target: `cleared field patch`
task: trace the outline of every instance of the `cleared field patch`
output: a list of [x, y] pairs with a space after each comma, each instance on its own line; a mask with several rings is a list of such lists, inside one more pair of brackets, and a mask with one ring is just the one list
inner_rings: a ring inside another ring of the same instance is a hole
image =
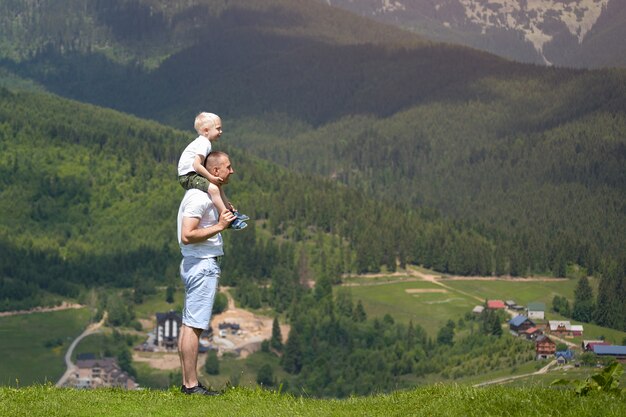
[[9, 316], [0, 318], [0, 374], [0, 385], [23, 386], [37, 383], [56, 382], [61, 376], [65, 370], [64, 355], [70, 344], [88, 325], [90, 314], [87, 308]]
[[448, 290], [440, 288], [412, 288], [404, 290], [409, 294], [416, 294], [435, 293], [446, 293], [449, 291]]
[[554, 296], [564, 296], [573, 301], [577, 281], [570, 279], [564, 279], [557, 281], [552, 281], [524, 280], [523, 278], [512, 280], [471, 280], [471, 278], [462, 280], [441, 280], [447, 287], [456, 289], [466, 292], [482, 299], [489, 299], [514, 300], [517, 304], [525, 305], [530, 302], [539, 301], [546, 303], [546, 307], [550, 308]]

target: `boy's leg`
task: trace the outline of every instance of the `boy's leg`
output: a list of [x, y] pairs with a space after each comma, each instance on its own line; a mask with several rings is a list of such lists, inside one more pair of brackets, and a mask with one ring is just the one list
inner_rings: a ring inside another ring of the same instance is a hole
[[[222, 187], [218, 187], [220, 188], [220, 194], [221, 198], [224, 203], [225, 206], [234, 214], [239, 221], [244, 222], [250, 219], [249, 216], [248, 216], [237, 211], [227, 198]], [[247, 225], [244, 226], [240, 228], [243, 228], [247, 226]]]
[[208, 192], [210, 182], [199, 174], [192, 172], [178, 177], [179, 182], [185, 190], [194, 189], [198, 189], [205, 192]]
[[221, 188], [216, 185], [209, 182], [208, 187], [208, 193], [213, 203], [216, 207], [219, 214], [227, 208], [222, 198]]

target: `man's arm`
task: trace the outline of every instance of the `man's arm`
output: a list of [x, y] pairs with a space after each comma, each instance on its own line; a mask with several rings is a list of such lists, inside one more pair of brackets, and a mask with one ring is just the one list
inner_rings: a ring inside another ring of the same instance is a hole
[[201, 175], [206, 178], [211, 182], [218, 185], [222, 183], [223, 181], [221, 178], [210, 174], [203, 164], [203, 160], [202, 155], [197, 154], [194, 159], [193, 166], [195, 172]]
[[220, 216], [217, 224], [204, 228], [199, 228], [200, 218], [192, 217], [182, 217], [181, 240], [184, 245], [202, 242], [214, 236], [227, 228], [231, 222], [235, 220], [234, 214], [228, 210], [223, 210]]

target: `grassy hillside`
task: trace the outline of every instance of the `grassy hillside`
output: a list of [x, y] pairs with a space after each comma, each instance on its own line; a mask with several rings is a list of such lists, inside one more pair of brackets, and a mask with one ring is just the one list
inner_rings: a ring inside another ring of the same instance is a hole
[[24, 386], [49, 382], [55, 383], [61, 376], [65, 369], [64, 355], [72, 341], [83, 331], [90, 319], [90, 312], [84, 308], [77, 310], [69, 310], [54, 312], [27, 314], [4, 317], [0, 317], [0, 355], [4, 358], [0, 363], [0, 385], [17, 386]]
[[174, 390], [167, 392], [152, 391], [130, 392], [111, 390], [88, 391], [84, 390], [62, 390], [49, 387], [36, 387], [21, 389], [0, 388], [0, 395], [5, 415], [20, 416], [44, 415], [53, 416], [76, 416], [88, 414], [94, 416], [133, 416], [137, 415], [170, 416], [209, 415], [284, 416], [354, 416], [358, 415], [381, 416], [547, 416], [553, 415], [578, 417], [603, 415], [609, 417], [620, 416], [626, 413], [626, 403], [613, 397], [602, 395], [577, 397], [570, 391], [540, 388], [524, 388], [518, 389], [495, 387], [481, 389], [458, 386], [435, 385], [431, 387], [385, 395], [352, 398], [347, 400], [317, 400], [287, 396], [261, 390], [234, 389], [219, 397], [213, 398], [186, 397]]

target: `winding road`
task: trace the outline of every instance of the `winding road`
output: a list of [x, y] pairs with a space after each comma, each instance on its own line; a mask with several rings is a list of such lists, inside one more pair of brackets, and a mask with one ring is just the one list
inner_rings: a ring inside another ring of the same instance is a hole
[[77, 369], [76, 365], [71, 361], [73, 351], [80, 341], [84, 338], [92, 334], [96, 333], [100, 331], [100, 327], [105, 323], [107, 317], [107, 313], [105, 312], [101, 320], [97, 323], [92, 323], [73, 341], [65, 355], [66, 370], [62, 377], [57, 381], [56, 386], [60, 387], [64, 386], [67, 381], [70, 377]]

